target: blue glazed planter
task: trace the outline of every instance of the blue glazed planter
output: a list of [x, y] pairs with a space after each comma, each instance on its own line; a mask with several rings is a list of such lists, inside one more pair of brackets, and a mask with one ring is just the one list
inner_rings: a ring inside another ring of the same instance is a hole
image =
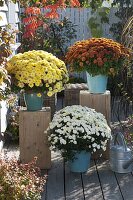
[[70, 170], [73, 172], [80, 172], [78, 173], [86, 172], [90, 166], [90, 163], [91, 153], [84, 151], [82, 151], [75, 154], [75, 159], [71, 161], [69, 161]]
[[34, 111], [41, 110], [43, 105], [43, 96], [39, 97], [38, 98], [37, 93], [25, 93], [24, 96], [25, 103], [27, 108], [27, 111]]
[[106, 91], [107, 85], [107, 81], [108, 77], [103, 75], [92, 76], [87, 72], [86, 71], [87, 79], [87, 83], [90, 93], [105, 93]]

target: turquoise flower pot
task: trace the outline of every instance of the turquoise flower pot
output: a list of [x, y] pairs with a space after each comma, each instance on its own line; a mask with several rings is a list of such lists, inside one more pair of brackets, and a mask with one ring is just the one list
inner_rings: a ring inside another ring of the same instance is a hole
[[39, 97], [38, 98], [37, 93], [25, 93], [24, 96], [25, 103], [27, 108], [27, 111], [34, 111], [41, 110], [43, 106], [43, 96]]
[[78, 173], [86, 172], [90, 166], [90, 162], [91, 154], [90, 152], [83, 151], [75, 153], [74, 160], [70, 161], [69, 162], [70, 170], [73, 172], [80, 172]]
[[103, 75], [92, 76], [87, 72], [86, 71], [87, 79], [87, 83], [90, 93], [105, 93], [106, 91], [107, 85], [107, 81], [108, 77]]

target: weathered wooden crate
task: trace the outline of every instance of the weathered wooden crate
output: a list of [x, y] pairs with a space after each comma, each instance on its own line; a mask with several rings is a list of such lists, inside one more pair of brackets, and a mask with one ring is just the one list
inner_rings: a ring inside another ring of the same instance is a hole
[[[87, 90], [85, 91], [81, 91], [80, 94], [80, 105], [90, 107], [88, 108], [93, 108], [98, 112], [102, 113], [105, 117], [107, 121], [109, 126], [110, 126], [111, 116], [111, 98], [110, 91], [107, 91], [103, 94], [92, 94], [88, 91]], [[109, 143], [107, 146], [107, 150], [105, 152], [101, 151], [98, 151], [100, 152], [94, 154], [94, 158], [96, 159], [100, 157], [101, 154], [103, 154], [102, 158], [108, 159], [109, 157]]]
[[21, 110], [19, 113], [19, 134], [20, 154], [20, 159], [22, 162], [23, 163], [27, 163], [31, 161], [35, 157], [37, 157], [37, 166], [38, 166], [42, 169], [49, 169], [51, 166], [51, 153], [48, 146], [48, 143], [46, 134], [44, 132], [47, 128], [51, 120], [51, 112], [50, 108], [43, 108], [43, 109], [39, 111], [31, 112], [25, 110]]
[[79, 102], [80, 96], [80, 91], [83, 90], [87, 90], [88, 88], [87, 84], [83, 83], [79, 84], [78, 83], [76, 84], [67, 84], [64, 92], [64, 105], [67, 106], [75, 105], [79, 105], [80, 101]]
[[51, 97], [45, 96], [44, 99], [44, 106], [46, 107], [50, 107], [51, 109], [51, 119], [52, 119], [56, 111], [57, 98], [57, 94], [56, 94]]
[[[56, 94], [51, 97], [49, 97], [45, 95], [44, 97], [44, 101], [43, 106], [46, 107], [50, 107], [51, 109], [51, 119], [52, 119], [54, 114], [56, 110], [57, 98], [57, 94]], [[25, 104], [23, 94], [21, 94], [20, 97], [20, 106], [21, 106], [25, 107]]]

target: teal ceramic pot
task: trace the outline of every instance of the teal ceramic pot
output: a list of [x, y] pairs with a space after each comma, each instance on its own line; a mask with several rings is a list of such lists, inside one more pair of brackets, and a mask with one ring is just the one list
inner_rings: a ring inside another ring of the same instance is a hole
[[43, 96], [42, 94], [40, 98], [39, 96], [38, 98], [37, 93], [25, 93], [24, 96], [25, 103], [27, 108], [27, 111], [34, 111], [41, 110], [43, 106]]
[[87, 79], [87, 83], [90, 93], [105, 93], [107, 88], [107, 81], [108, 77], [103, 75], [92, 76], [87, 72], [86, 71]]
[[74, 172], [80, 172], [78, 173], [86, 172], [90, 166], [90, 162], [91, 154], [90, 152], [83, 151], [75, 153], [75, 156], [73, 160], [71, 161], [69, 161], [69, 166], [71, 171]]

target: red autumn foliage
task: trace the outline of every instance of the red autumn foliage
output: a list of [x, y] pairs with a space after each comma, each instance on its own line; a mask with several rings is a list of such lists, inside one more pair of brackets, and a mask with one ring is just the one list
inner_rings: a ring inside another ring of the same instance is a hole
[[[59, 18], [59, 15], [57, 11], [58, 8], [65, 8], [66, 6], [66, 0], [58, 0], [55, 4], [47, 5], [48, 1], [47, 0], [43, 0], [41, 1], [37, 1], [35, 4], [35, 5], [28, 7], [25, 8], [25, 16], [27, 16], [23, 19], [24, 27], [25, 27], [23, 37], [25, 38], [34, 37], [35, 32], [37, 28], [43, 25], [43, 23], [40, 19], [41, 12], [41, 8], [48, 9], [51, 11], [46, 12], [44, 15], [45, 18], [49, 18], [53, 19], [55, 18]], [[69, 3], [71, 7], [80, 7], [80, 4], [78, 0], [70, 0], [70, 2]], [[38, 6], [40, 7], [37, 7]]]

